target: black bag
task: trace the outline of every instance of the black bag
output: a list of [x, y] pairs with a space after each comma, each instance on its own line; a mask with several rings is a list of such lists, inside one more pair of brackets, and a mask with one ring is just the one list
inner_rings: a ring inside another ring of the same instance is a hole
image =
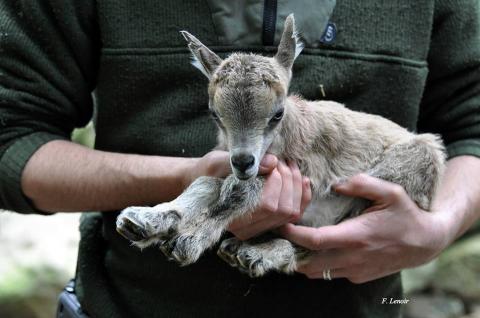
[[80, 304], [75, 294], [75, 281], [72, 279], [66, 286], [59, 296], [58, 300], [58, 304], [56, 316], [58, 318], [89, 318], [89, 316], [82, 311]]

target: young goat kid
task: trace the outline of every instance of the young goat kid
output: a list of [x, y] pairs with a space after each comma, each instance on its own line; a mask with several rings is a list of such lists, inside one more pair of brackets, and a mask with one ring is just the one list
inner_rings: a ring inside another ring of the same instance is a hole
[[[287, 96], [294, 61], [303, 47], [296, 35], [293, 14], [286, 21], [277, 54], [273, 58], [252, 54], [235, 53], [223, 60], [186, 31], [182, 31], [194, 58], [193, 64], [209, 78], [209, 108], [219, 128], [218, 149], [229, 150], [233, 174], [224, 179], [209, 177], [199, 177], [175, 200], [152, 207], [131, 207], [124, 210], [117, 219], [117, 231], [141, 248], [157, 243], [165, 254], [182, 265], [195, 263], [204, 251], [217, 243], [227, 227], [234, 219], [253, 211], [260, 200], [264, 178], [257, 175], [261, 158], [268, 152], [275, 155], [281, 160], [289, 160], [298, 163], [301, 173], [311, 179], [312, 199], [299, 223], [314, 227], [335, 224], [346, 218], [355, 216], [369, 206], [369, 201], [335, 194], [330, 191], [332, 184], [359, 173], [363, 173], [399, 184], [422, 209], [428, 210], [443, 170], [445, 158], [444, 149], [438, 137], [430, 134], [416, 135], [382, 117], [349, 110], [342, 105], [331, 101], [307, 101], [295, 96]], [[284, 239], [268, 234], [244, 242], [232, 237], [221, 242], [218, 253], [226, 262], [255, 278], [273, 270], [286, 273], [292, 273], [302, 261], [309, 257], [309, 252]]]

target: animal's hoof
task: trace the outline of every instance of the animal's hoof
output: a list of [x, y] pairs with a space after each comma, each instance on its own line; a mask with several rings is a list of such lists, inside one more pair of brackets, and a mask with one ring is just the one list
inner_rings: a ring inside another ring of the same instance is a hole
[[117, 219], [117, 226], [116, 228], [117, 232], [129, 240], [135, 242], [144, 240], [148, 238], [147, 233], [144, 228], [139, 221], [134, 218], [127, 216], [122, 216]]
[[176, 240], [174, 239], [170, 239], [172, 240], [166, 240], [161, 242], [160, 245], [160, 249], [162, 253], [166, 256], [168, 260], [172, 261], [176, 260], [173, 257], [172, 253], [175, 246]]
[[181, 218], [180, 214], [175, 210], [166, 210], [164, 211], [154, 210], [148, 207], [130, 207], [121, 212], [117, 219], [116, 225], [117, 227], [117, 232], [140, 247], [144, 247], [160, 240], [165, 240], [175, 236], [179, 222]]
[[160, 247], [161, 251], [166, 255], [168, 259], [177, 262], [179, 265], [184, 266], [189, 265], [197, 261], [201, 255], [203, 251], [201, 243], [195, 236], [182, 234], [183, 235], [179, 235], [168, 241], [163, 243]]
[[242, 248], [238, 251], [237, 255], [238, 267], [240, 271], [249, 275], [250, 277], [255, 278], [263, 276], [269, 271], [270, 267], [267, 261], [263, 258], [261, 254], [257, 253], [254, 249], [252, 249], [248, 248]]
[[238, 267], [237, 252], [242, 242], [235, 238], [230, 238], [223, 241], [222, 242], [217, 252], [217, 255], [230, 265], [233, 267]]
[[251, 277], [260, 277], [266, 274], [271, 267], [269, 263], [263, 256], [261, 250], [252, 245], [243, 242], [235, 238], [230, 238], [223, 241], [218, 249], [217, 254], [225, 261], [233, 267], [237, 267], [242, 273], [246, 273]]

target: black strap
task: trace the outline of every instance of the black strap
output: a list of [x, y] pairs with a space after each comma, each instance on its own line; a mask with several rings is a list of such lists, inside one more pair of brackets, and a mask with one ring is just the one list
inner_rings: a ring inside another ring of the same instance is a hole
[[277, 8], [277, 0], [264, 0], [263, 25], [263, 29], [262, 38], [263, 45], [268, 46], [272, 46], [274, 43], [275, 32], [276, 28]]

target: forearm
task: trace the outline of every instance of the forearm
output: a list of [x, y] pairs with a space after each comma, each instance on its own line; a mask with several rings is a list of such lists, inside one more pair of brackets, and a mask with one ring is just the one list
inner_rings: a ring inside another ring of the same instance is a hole
[[22, 189], [26, 196], [31, 199], [38, 209], [48, 212], [65, 211], [101, 211], [121, 209], [133, 205], [154, 205], [174, 198], [184, 190], [186, 180], [185, 175], [197, 159], [137, 155], [113, 153], [94, 150], [66, 141], [52, 141], [41, 147], [29, 160], [22, 174]]
[[480, 218], [480, 159], [472, 156], [459, 156], [448, 161], [446, 170], [441, 184], [438, 190], [432, 206], [432, 210], [439, 213], [445, 218], [448, 236], [448, 240], [452, 241], [460, 236]]

